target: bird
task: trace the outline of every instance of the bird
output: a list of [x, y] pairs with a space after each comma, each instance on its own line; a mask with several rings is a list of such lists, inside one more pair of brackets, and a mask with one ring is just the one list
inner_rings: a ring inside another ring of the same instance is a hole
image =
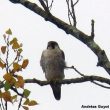
[[45, 73], [45, 76], [48, 82], [49, 81], [54, 82], [50, 84], [51, 87], [55, 98], [56, 100], [60, 100], [61, 96], [61, 84], [55, 83], [55, 82], [59, 80], [63, 80], [65, 76], [64, 74], [64, 70], [66, 65], [65, 60], [65, 55], [63, 51], [64, 50], [61, 50], [57, 42], [55, 41], [49, 41], [47, 45], [47, 48], [44, 50], [43, 51], [41, 57], [40, 64], [44, 73]]

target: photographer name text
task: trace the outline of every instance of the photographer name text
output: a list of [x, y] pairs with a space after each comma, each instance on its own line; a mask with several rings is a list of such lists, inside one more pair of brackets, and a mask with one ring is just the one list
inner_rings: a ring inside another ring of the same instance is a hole
[[109, 105], [81, 105], [81, 108], [85, 109], [84, 108], [97, 109], [97, 108], [100, 109], [109, 109], [110, 107]]

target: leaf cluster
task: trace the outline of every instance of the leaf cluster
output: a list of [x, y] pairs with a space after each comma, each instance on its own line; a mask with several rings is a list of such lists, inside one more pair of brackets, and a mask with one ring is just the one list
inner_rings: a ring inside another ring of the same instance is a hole
[[[19, 43], [17, 38], [16, 37], [12, 38], [12, 33], [11, 29], [8, 29], [3, 36], [5, 44], [4, 45], [0, 45], [0, 68], [3, 72], [2, 76], [3, 76], [0, 82], [1, 84], [2, 82], [4, 86], [0, 91], [0, 98], [5, 102], [9, 102], [13, 103], [17, 101], [19, 95], [23, 100], [25, 102], [20, 102], [19, 105], [18, 110], [21, 106], [26, 110], [30, 109], [29, 108], [28, 106], [33, 106], [37, 104], [38, 103], [34, 100], [30, 100], [29, 97], [30, 93], [32, 92], [27, 89], [25, 89], [24, 84], [25, 82], [23, 76], [21, 74], [22, 71], [25, 70], [29, 63], [29, 61], [28, 59], [24, 59], [22, 55], [23, 50], [22, 47], [22, 43]], [[23, 92], [21, 93], [17, 92], [20, 90], [18, 89], [22, 89]], [[11, 61], [11, 63], [9, 58], [11, 57], [14, 56]], [[15, 94], [13, 95], [11, 94], [13, 94], [12, 90], [13, 90]], [[12, 50], [13, 52], [14, 55], [12, 55]]]

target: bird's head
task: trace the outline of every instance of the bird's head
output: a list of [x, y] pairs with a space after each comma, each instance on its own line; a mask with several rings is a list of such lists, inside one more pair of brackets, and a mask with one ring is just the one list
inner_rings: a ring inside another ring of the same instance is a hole
[[52, 49], [59, 48], [59, 46], [57, 42], [53, 41], [49, 41], [47, 47], [47, 49]]

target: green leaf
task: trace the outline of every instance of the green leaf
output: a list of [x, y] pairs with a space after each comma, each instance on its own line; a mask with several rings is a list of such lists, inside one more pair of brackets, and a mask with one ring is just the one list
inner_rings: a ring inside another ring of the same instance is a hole
[[12, 32], [10, 28], [6, 31], [6, 34], [11, 35], [12, 35]]
[[23, 104], [26, 105], [30, 104], [29, 103], [29, 99], [27, 98]]
[[15, 101], [16, 103], [17, 101], [17, 95], [12, 96], [11, 98], [14, 104]]
[[30, 91], [26, 89], [25, 88], [23, 93], [25, 98], [26, 98], [30, 95]]
[[12, 100], [15, 99], [17, 99], [17, 95], [13, 95], [15, 96], [12, 96]]
[[4, 87], [6, 92], [7, 91], [11, 88], [11, 85], [6, 81]]

